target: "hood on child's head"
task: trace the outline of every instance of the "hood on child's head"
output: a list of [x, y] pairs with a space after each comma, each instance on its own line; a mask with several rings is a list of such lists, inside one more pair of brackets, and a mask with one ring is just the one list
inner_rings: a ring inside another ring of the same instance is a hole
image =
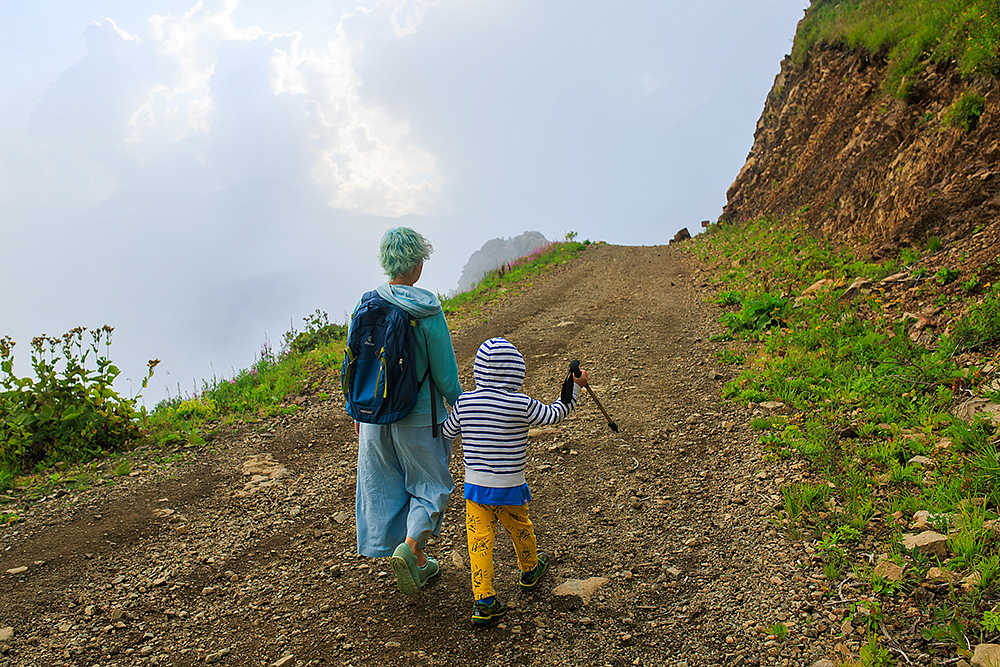
[[523, 357], [514, 345], [503, 338], [498, 337], [485, 341], [480, 347], [476, 355], [474, 366], [474, 376], [477, 388], [488, 388], [510, 390], [518, 390], [524, 383], [526, 366]]

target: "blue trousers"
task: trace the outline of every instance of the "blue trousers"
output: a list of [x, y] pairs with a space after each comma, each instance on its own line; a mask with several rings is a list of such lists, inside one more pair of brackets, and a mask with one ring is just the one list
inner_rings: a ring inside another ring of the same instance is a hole
[[372, 557], [390, 557], [395, 548], [408, 537], [414, 538], [422, 549], [429, 537], [440, 535], [443, 518], [454, 484], [448, 465], [453, 443], [442, 436], [433, 438], [432, 427], [407, 427], [396, 424], [379, 425], [361, 423], [360, 427], [356, 500], [356, 517], [358, 553]]

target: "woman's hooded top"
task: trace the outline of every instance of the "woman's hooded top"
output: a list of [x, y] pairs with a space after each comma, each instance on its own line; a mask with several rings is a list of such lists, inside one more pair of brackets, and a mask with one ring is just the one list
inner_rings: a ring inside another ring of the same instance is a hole
[[[390, 285], [387, 281], [376, 288], [378, 295], [409, 313], [417, 322], [414, 332], [415, 338], [415, 365], [417, 378], [422, 378], [429, 365], [436, 389], [434, 394], [438, 421], [443, 421], [446, 411], [443, 399], [453, 406], [462, 390], [458, 378], [458, 370], [452, 342], [445, 317], [438, 299], [432, 292], [418, 287], [405, 285]], [[397, 424], [410, 427], [431, 426], [430, 383], [428, 379], [421, 387], [413, 410]]]

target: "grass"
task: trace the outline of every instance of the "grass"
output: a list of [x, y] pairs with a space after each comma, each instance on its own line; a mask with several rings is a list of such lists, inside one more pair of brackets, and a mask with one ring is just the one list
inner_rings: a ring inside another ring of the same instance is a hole
[[569, 232], [566, 241], [550, 243], [537, 249], [531, 254], [496, 268], [486, 273], [480, 281], [468, 291], [451, 296], [441, 298], [442, 307], [449, 319], [449, 325], [461, 325], [467, 318], [480, 318], [480, 312], [477, 306], [500, 296], [514, 285], [518, 285], [522, 288], [530, 288], [531, 284], [529, 278], [570, 261], [591, 244], [589, 240], [578, 242], [570, 239], [576, 236], [574, 232]]
[[884, 90], [904, 100], [911, 94], [919, 76], [929, 63], [955, 62], [962, 74], [968, 77], [997, 75], [1000, 70], [1000, 3], [994, 0], [859, 0], [836, 2], [829, 0], [813, 0], [796, 34], [791, 56], [798, 65], [804, 64], [813, 48], [819, 44], [840, 45], [864, 50], [887, 61], [889, 66]]
[[[724, 399], [743, 404], [778, 400], [793, 408], [793, 415], [755, 418], [749, 425], [772, 456], [801, 458], [810, 465], [810, 482], [784, 486], [779, 520], [786, 536], [814, 542], [823, 557], [823, 574], [833, 583], [852, 573], [870, 587], [864, 619], [898, 596], [919, 588], [919, 578], [889, 583], [874, 575], [860, 544], [882, 544], [868, 549], [895, 554], [915, 572], [926, 572], [931, 564], [923, 556], [900, 549], [902, 531], [918, 509], [944, 518], [938, 527], [949, 538], [949, 567], [963, 578], [975, 574], [979, 581], [970, 590], [958, 589], [952, 598], [928, 600], [929, 611], [953, 619], [928, 632], [949, 642], [955, 621], [967, 635], [982, 631], [983, 614], [1000, 602], [1000, 539], [987, 527], [1000, 513], [1000, 432], [993, 422], [981, 419], [965, 422], [951, 413], [959, 398], [974, 394], [992, 397], [1000, 329], [1000, 289], [987, 285], [930, 344], [914, 343], [891, 295], [880, 290], [877, 281], [912, 264], [919, 255], [875, 262], [860, 260], [811, 235], [794, 221], [762, 218], [742, 225], [717, 225], [695, 239], [690, 247], [702, 262], [714, 268], [714, 291], [730, 336], [718, 341], [744, 358], [737, 378], [724, 386]], [[865, 664], [883, 664], [884, 649], [870, 642], [863, 651]], [[838, 299], [859, 278], [869, 285], [849, 299]], [[927, 297], [954, 280], [926, 280]], [[828, 286], [800, 299], [802, 293], [822, 279]]]

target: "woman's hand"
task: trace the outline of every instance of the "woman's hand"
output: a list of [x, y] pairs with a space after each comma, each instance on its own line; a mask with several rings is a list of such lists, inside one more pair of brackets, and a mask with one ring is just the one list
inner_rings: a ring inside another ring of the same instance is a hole
[[578, 377], [577, 375], [573, 375], [573, 381], [578, 385], [582, 387], [587, 386], [589, 374], [586, 370], [580, 369]]
[[354, 429], [356, 436], [360, 437], [360, 426], [359, 422], [355, 421], [354, 424]]

